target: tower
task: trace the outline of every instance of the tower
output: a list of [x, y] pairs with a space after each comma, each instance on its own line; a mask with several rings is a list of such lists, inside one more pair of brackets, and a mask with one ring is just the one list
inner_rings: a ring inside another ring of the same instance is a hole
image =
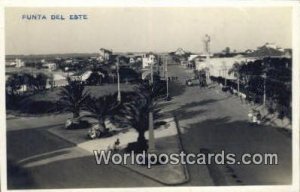
[[206, 77], [206, 81], [209, 85], [210, 81], [209, 77], [210, 75], [209, 71], [210, 67], [210, 43], [211, 39], [209, 35], [207, 34], [206, 34], [203, 39], [204, 49], [204, 54], [206, 57], [205, 66], [205, 70], [204, 68]]
[[204, 52], [207, 57], [209, 57], [210, 53], [210, 42], [211, 40], [209, 35], [207, 34], [206, 34], [203, 39], [204, 48]]

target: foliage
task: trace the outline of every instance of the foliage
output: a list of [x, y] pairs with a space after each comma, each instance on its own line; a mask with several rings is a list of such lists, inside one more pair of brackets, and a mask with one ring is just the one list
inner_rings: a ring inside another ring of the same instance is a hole
[[[291, 65], [291, 59], [285, 58], [264, 58], [253, 61], [239, 63], [235, 63], [231, 69], [229, 70], [229, 74], [233, 73], [236, 78], [240, 78], [240, 90], [248, 95], [250, 99], [258, 103], [262, 103], [262, 99], [264, 92], [264, 84], [266, 88], [266, 94], [267, 104], [269, 104], [270, 111], [278, 111], [281, 116], [286, 116], [291, 118], [291, 97], [292, 93], [291, 82], [292, 78]], [[211, 79], [220, 83], [225, 79], [220, 77], [212, 77]], [[236, 83], [234, 82], [229, 83], [230, 81], [228, 80], [228, 85], [234, 88], [236, 87]]]
[[23, 84], [23, 79], [21, 75], [17, 74], [13, 74], [7, 79], [6, 83], [6, 87], [10, 88], [6, 90], [9, 95], [14, 95], [18, 94], [18, 90], [20, 89]]
[[97, 72], [95, 71], [94, 70], [86, 81], [86, 84], [89, 85], [100, 85], [102, 82], [102, 76]]
[[96, 119], [98, 122], [100, 127], [100, 131], [105, 132], [106, 132], [105, 120], [113, 115], [117, 110], [119, 106], [119, 104], [116, 98], [117, 98], [117, 94], [112, 94], [114, 95], [109, 95], [101, 97], [95, 98], [97, 97], [88, 97], [86, 103], [85, 107], [84, 109], [88, 111], [90, 114], [84, 116], [84, 117], [88, 117]]
[[133, 127], [137, 131], [139, 136], [137, 141], [141, 147], [146, 145], [146, 140], [144, 134], [148, 130], [149, 126], [149, 115], [150, 111], [153, 115], [154, 124], [154, 128], [163, 123], [158, 121], [160, 117], [160, 110], [157, 106], [157, 99], [160, 98], [162, 89], [160, 86], [152, 85], [146, 82], [142, 83], [137, 87], [136, 92], [138, 96], [134, 99], [129, 102], [123, 104], [119, 114], [116, 118], [120, 123], [126, 126]]
[[60, 112], [61, 111], [72, 112], [73, 114], [73, 118], [78, 118], [80, 114], [80, 112], [83, 108], [86, 103], [85, 103], [89, 97], [89, 93], [85, 90], [84, 84], [83, 86], [79, 81], [69, 81], [69, 84], [61, 89], [61, 91], [59, 94], [60, 100], [59, 98], [58, 104]]
[[39, 74], [34, 75], [27, 73], [18, 73], [20, 74], [14, 73], [8, 78], [6, 82], [6, 86], [8, 94], [13, 95], [20, 94], [20, 93], [22, 86], [26, 86], [27, 91], [41, 91], [46, 89], [46, 87], [48, 76], [42, 73], [37, 73]]

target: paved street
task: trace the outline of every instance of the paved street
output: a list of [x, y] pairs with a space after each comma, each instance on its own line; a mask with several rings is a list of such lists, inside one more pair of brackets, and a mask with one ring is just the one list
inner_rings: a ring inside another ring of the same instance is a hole
[[[88, 188], [111, 187], [123, 187], [146, 186], [160, 186], [160, 184], [131, 171], [128, 169], [118, 165], [96, 165], [94, 157], [89, 153], [51, 134], [45, 130], [49, 127], [38, 127], [40, 128], [8, 131], [7, 135], [8, 139], [8, 158], [13, 161], [12, 166], [8, 166], [9, 172], [14, 174], [9, 174], [8, 181], [8, 187], [12, 189], [18, 188], [22, 189], [23, 187], [28, 188]], [[25, 170], [15, 165], [15, 163], [21, 160], [27, 164], [31, 162], [44, 160], [44, 164], [33, 166]], [[51, 161], [52, 157], [56, 157], [55, 161]]]
[[[178, 76], [178, 81], [170, 82], [170, 92], [173, 99], [169, 102], [164, 104], [164, 111], [174, 114], [178, 121], [182, 134], [183, 146], [187, 153], [198, 153], [204, 149], [210, 152], [218, 152], [222, 150], [240, 155], [244, 153], [277, 153], [279, 158], [279, 165], [232, 165], [228, 166], [212, 165], [189, 165], [190, 181], [184, 185], [194, 186], [217, 185], [250, 185], [287, 184], [291, 183], [291, 139], [270, 126], [250, 126], [247, 121], [247, 112], [246, 107], [242, 105], [238, 99], [231, 95], [227, 95], [216, 88], [185, 87], [185, 80], [192, 75], [179, 65], [169, 65], [170, 76]], [[30, 188], [50, 188], [109, 187], [160, 186], [160, 184], [120, 166], [97, 166], [90, 154], [59, 138], [49, 133], [46, 129], [62, 125], [69, 115], [59, 115], [61, 116], [22, 118], [9, 117], [7, 122], [8, 128], [7, 136], [8, 158], [16, 162], [39, 154], [39, 158], [46, 159], [57, 155], [58, 160], [31, 167], [25, 173], [21, 171], [14, 173], [26, 175], [27, 180], [10, 174], [9, 187], [15, 188], [17, 184], [20, 189], [26, 185]], [[11, 169], [20, 169], [12, 166]]]
[[292, 155], [291, 138], [281, 133], [273, 127], [267, 126], [251, 126], [247, 121], [247, 107], [242, 105], [238, 98], [221, 92], [219, 88], [214, 88], [184, 87], [185, 80], [189, 73], [180, 66], [170, 64], [169, 69], [170, 76], [178, 76], [179, 80], [171, 90], [176, 96], [164, 110], [175, 114], [179, 122], [182, 132], [183, 146], [187, 152], [199, 153], [201, 149], [206, 149], [212, 152], [224, 151], [234, 153], [239, 157], [243, 153], [277, 153], [279, 165], [237, 165], [223, 166], [211, 165], [204, 168], [201, 166], [189, 166], [189, 170], [191, 175], [191, 182], [187, 185], [209, 185], [211, 184], [207, 177], [209, 172], [211, 179], [215, 185], [255, 185], [290, 184], [292, 180]]

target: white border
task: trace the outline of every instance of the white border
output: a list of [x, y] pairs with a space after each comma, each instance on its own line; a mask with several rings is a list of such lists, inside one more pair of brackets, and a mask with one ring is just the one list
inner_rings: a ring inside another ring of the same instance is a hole
[[[294, 7], [293, 16], [293, 89], [293, 144], [293, 185], [266, 186], [220, 187], [183, 187], [143, 188], [113, 188], [91, 189], [62, 189], [59, 191], [76, 191], [127, 191], [151, 191], [155, 190], [164, 191], [197, 191], [201, 189], [201, 191], [224, 191], [228, 192], [241, 191], [257, 192], [266, 191], [277, 191], [281, 192], [285, 191], [292, 192], [299, 192], [299, 141], [300, 113], [299, 100], [300, 78], [300, 68], [299, 64], [300, 60], [300, 48], [299, 50], [300, 40], [299, 36], [300, 32], [300, 5], [298, 1], [273, 1], [269, 0], [259, 1], [240, 1], [236, 0], [230, 1], [212, 1], [182, 0], [163, 1], [159, 0], [124, 0], [126, 1], [118, 0], [91, 0], [87, 1], [75, 0], [57, 0], [53, 1], [49, 0], [7, 0], [0, 2], [0, 61], [3, 65], [0, 65], [0, 70], [2, 73], [0, 83], [1, 90], [3, 95], [0, 98], [1, 107], [0, 112], [0, 122], [3, 122], [0, 133], [1, 151], [1, 191], [7, 191], [6, 186], [7, 181], [6, 172], [6, 136], [5, 99], [3, 96], [5, 92], [5, 63], [4, 58], [5, 54], [4, 43], [5, 38], [4, 29], [4, 7], [196, 7], [209, 7], [213, 6], [232, 7], [266, 7], [289, 6]], [[8, 190], [11, 191], [47, 191], [51, 192], [56, 190]]]

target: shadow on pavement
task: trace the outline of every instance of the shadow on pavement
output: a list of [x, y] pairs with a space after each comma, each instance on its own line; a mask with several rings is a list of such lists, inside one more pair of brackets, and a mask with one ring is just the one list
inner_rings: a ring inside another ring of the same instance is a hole
[[64, 155], [66, 155], [70, 153], [70, 151], [55, 151], [57, 152], [43, 154], [39, 156], [27, 159], [23, 161], [22, 161], [21, 165], [26, 164], [33, 162], [42, 160], [57, 156]]
[[18, 161], [22, 159], [36, 155], [41, 154], [60, 149], [71, 147], [75, 145], [65, 141], [58, 137], [51, 134], [46, 130], [34, 129], [25, 129], [27, 130], [7, 131], [7, 157], [14, 160], [14, 161]]
[[186, 85], [181, 84], [179, 81], [174, 81], [172, 82], [173, 81], [169, 82], [169, 95], [172, 97], [180, 96], [180, 95], [184, 94], [184, 93], [186, 89]]
[[[201, 148], [208, 149], [213, 152], [220, 152], [223, 150], [227, 153], [234, 153], [239, 161], [242, 154], [248, 153], [252, 154], [257, 153], [263, 154], [268, 153], [277, 154], [278, 158], [278, 165], [256, 165], [252, 164], [248, 165], [238, 164], [231, 165], [239, 179], [243, 184], [252, 185], [266, 185], [270, 184], [274, 185], [279, 184], [291, 184], [292, 178], [292, 146], [291, 139], [276, 130], [276, 128], [271, 126], [257, 125], [251, 125], [246, 121], [231, 121], [229, 117], [222, 118], [210, 119], [198, 123], [190, 124], [190, 128], [185, 129], [182, 135], [184, 146], [190, 152], [199, 153]], [[222, 175], [218, 174], [217, 177]]]
[[7, 188], [10, 189], [26, 189], [35, 188], [37, 187], [31, 174], [28, 170], [23, 168], [15, 163], [14, 161], [10, 160], [8, 160], [7, 165]]
[[176, 116], [179, 120], [183, 120], [190, 119], [194, 117], [196, 117], [200, 115], [206, 111], [204, 110], [191, 110], [191, 108], [199, 107], [215, 102], [219, 100], [209, 99], [207, 100], [203, 100], [203, 101], [187, 103], [187, 104], [180, 106], [180, 108], [169, 111], [171, 113]]

